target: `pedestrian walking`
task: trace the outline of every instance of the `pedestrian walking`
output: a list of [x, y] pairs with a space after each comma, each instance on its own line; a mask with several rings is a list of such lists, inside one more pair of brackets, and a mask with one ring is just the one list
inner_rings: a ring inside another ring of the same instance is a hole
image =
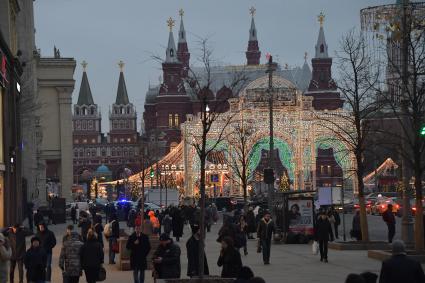
[[173, 243], [173, 241], [167, 234], [163, 233], [160, 237], [160, 244], [155, 252], [153, 257], [154, 269], [155, 278], [159, 279], [163, 279], [180, 278], [181, 274], [181, 269], [180, 258], [181, 252], [180, 248], [177, 244]]
[[70, 234], [65, 240], [61, 249], [60, 253], [59, 262], [59, 266], [62, 272], [64, 282], [69, 283], [78, 283], [81, 275], [82, 268], [81, 265], [81, 249], [83, 245], [80, 235], [76, 232], [71, 230]]
[[180, 209], [176, 207], [177, 208], [173, 208], [171, 215], [172, 219], [173, 235], [176, 239], [176, 240], [178, 243], [183, 234], [184, 220]]
[[236, 226], [237, 227], [236, 232], [236, 245], [235, 243], [237, 249], [243, 248], [245, 257], [247, 254], [248, 256], [247, 245], [247, 234], [248, 226], [246, 222], [245, 217], [244, 215], [241, 215], [238, 220]]
[[[192, 228], [192, 236], [188, 240], [186, 244], [187, 255], [188, 263], [187, 272], [187, 276], [192, 277], [200, 275], [199, 268], [199, 251], [201, 247], [200, 237], [201, 237], [200, 229], [199, 225], [195, 224]], [[204, 251], [204, 275], [209, 275], [209, 270], [208, 265], [207, 258]]]
[[396, 240], [392, 245], [392, 258], [383, 261], [381, 270], [379, 283], [395, 283], [402, 282], [417, 283], [421, 283], [425, 282], [425, 275], [420, 263], [408, 257], [407, 256], [404, 242], [400, 240]]
[[12, 250], [4, 235], [0, 232], [0, 283], [6, 283], [8, 278], [8, 265], [9, 261], [11, 258], [12, 254]]
[[160, 224], [159, 220], [156, 216], [154, 211], [150, 211], [148, 215], [149, 215], [150, 222], [152, 223], [153, 228], [153, 232], [155, 235], [159, 234], [160, 228]]
[[131, 234], [127, 242], [126, 248], [131, 251], [130, 260], [130, 265], [133, 272], [134, 283], [144, 283], [145, 275], [145, 271], [147, 268], [147, 257], [150, 251], [151, 247], [148, 236], [142, 233], [142, 230], [140, 226], [135, 226], [135, 232]]
[[31, 240], [31, 246], [26, 252], [24, 259], [24, 263], [26, 270], [26, 274], [27, 282], [32, 283], [44, 283], [46, 280], [46, 267], [48, 259], [45, 251], [42, 246], [39, 238], [34, 236]]
[[92, 224], [90, 220], [89, 219], [88, 215], [85, 213], [80, 213], [80, 217], [81, 215], [79, 222], [78, 227], [80, 227], [81, 231], [81, 235], [83, 239], [84, 243], [87, 239], [87, 235], [88, 231], [90, 228]]
[[71, 207], [71, 213], [70, 211], [71, 217], [71, 221], [72, 219], [73, 224], [77, 224], [77, 209], [76, 207], [77, 205]]
[[329, 219], [332, 219], [332, 221], [330, 221], [332, 225], [333, 226], [335, 239], [338, 239], [338, 228], [341, 222], [340, 216], [336, 209], [335, 211], [335, 209], [334, 206], [331, 206], [328, 213]]
[[253, 235], [252, 234], [256, 232], [256, 223], [254, 211], [252, 206], [250, 206], [246, 214], [246, 220], [248, 227], [248, 239], [254, 239]]
[[269, 211], [265, 211], [263, 217], [260, 221], [258, 225], [257, 233], [257, 237], [260, 243], [263, 256], [263, 261], [265, 265], [270, 264], [270, 260], [271, 240], [273, 235], [275, 231], [275, 227], [274, 223], [271, 218], [271, 215]]
[[56, 245], [56, 238], [53, 232], [49, 230], [46, 224], [42, 222], [39, 226], [39, 231], [36, 235], [40, 242], [40, 244], [46, 255], [47, 260], [46, 263], [46, 281], [49, 282], [51, 281], [51, 274], [52, 254], [52, 250]]
[[24, 278], [23, 263], [26, 251], [26, 237], [32, 234], [32, 232], [24, 230], [19, 224], [15, 224], [13, 227], [9, 228], [8, 234], [8, 238], [12, 254], [10, 261], [10, 269], [9, 274], [10, 282], [14, 282], [14, 277], [16, 265], [18, 267], [19, 283], [23, 283]]
[[127, 221], [127, 226], [129, 227], [130, 231], [130, 233], [133, 233], [135, 229], [135, 223], [137, 215], [137, 213], [135, 209], [131, 209], [129, 213], [129, 215]]
[[235, 278], [238, 276], [242, 266], [241, 256], [238, 250], [234, 247], [234, 243], [231, 237], [224, 237], [221, 242], [222, 247], [220, 253], [217, 263], [218, 267], [222, 267], [221, 278]]
[[361, 211], [357, 210], [353, 218], [352, 223], [352, 229], [350, 232], [350, 236], [358, 241], [362, 240], [361, 231], [360, 216], [360, 212]]
[[232, 218], [231, 217], [227, 217], [224, 221], [223, 224], [218, 233], [218, 237], [217, 242], [221, 243], [222, 239], [225, 237], [230, 237], [233, 241], [234, 243], [236, 240], [236, 235], [237, 229], [236, 225], [232, 222]]
[[328, 262], [328, 244], [329, 240], [332, 241], [334, 240], [333, 235], [332, 228], [327, 215], [324, 211], [322, 211], [319, 216], [316, 223], [316, 229], [315, 238], [317, 242], [318, 240], [319, 245], [320, 257], [320, 261]]
[[167, 212], [162, 220], [162, 224], [164, 228], [164, 233], [165, 233], [170, 236], [172, 229], [172, 219], [168, 213]]
[[116, 214], [113, 214], [110, 219], [110, 223], [107, 224], [110, 231], [106, 234], [109, 244], [109, 264], [115, 264], [115, 255], [116, 247], [118, 243], [119, 235], [119, 229], [120, 231], [119, 224]]
[[93, 228], [97, 236], [97, 239], [100, 244], [104, 247], [103, 236], [103, 231], [104, 227], [102, 225], [102, 216], [98, 214], [95, 219], [94, 222]]
[[97, 240], [97, 236], [93, 229], [89, 229], [87, 236], [86, 235], [87, 240], [81, 248], [80, 258], [81, 266], [84, 271], [87, 283], [95, 283], [98, 279], [100, 269], [104, 261], [104, 256], [103, 249], [101, 245]]
[[384, 221], [387, 225], [388, 231], [388, 242], [391, 243], [392, 243], [394, 235], [395, 235], [395, 228], [396, 220], [393, 212], [393, 208], [392, 204], [388, 204], [387, 209], [382, 215], [382, 217]]

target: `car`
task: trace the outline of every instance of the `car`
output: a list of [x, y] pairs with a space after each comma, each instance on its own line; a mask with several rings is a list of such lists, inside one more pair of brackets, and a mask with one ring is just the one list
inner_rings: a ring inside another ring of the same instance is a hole
[[374, 205], [371, 208], [371, 213], [375, 215], [381, 215], [386, 211], [389, 204], [392, 204], [393, 207], [392, 212], [396, 214], [399, 214], [399, 211], [401, 207], [400, 201], [396, 198], [383, 198], [383, 199], [376, 201]]
[[147, 210], [151, 210], [155, 211], [157, 210], [161, 211], [162, 209], [161, 207], [156, 204], [148, 202], [145, 202], [144, 204], [144, 208], [145, 212]]
[[399, 193], [397, 192], [377, 192], [369, 194], [365, 197], [365, 200], [373, 199], [378, 200], [382, 198], [387, 198], [398, 197], [399, 195]]

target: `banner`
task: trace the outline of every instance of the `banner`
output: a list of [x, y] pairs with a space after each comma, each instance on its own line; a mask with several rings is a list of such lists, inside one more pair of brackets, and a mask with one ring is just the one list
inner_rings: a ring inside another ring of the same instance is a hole
[[313, 199], [288, 199], [288, 208], [289, 232], [297, 234], [314, 235], [314, 218]]

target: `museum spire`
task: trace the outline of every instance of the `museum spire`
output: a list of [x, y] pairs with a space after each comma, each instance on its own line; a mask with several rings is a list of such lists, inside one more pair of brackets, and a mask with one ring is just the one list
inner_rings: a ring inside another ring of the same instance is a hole
[[318, 38], [315, 48], [315, 58], [328, 58], [328, 47], [326, 42], [325, 37], [323, 26], [324, 20], [325, 20], [325, 16], [322, 11], [318, 16], [318, 20], [320, 24], [320, 26]]
[[175, 44], [173, 32], [172, 30], [175, 23], [175, 22], [171, 17], [167, 20], [167, 24], [169, 28], [169, 36], [168, 43], [166, 51], [166, 57], [165, 62], [168, 63], [173, 63], [177, 62], [176, 46]]
[[249, 38], [248, 45], [246, 53], [247, 63], [247, 65], [259, 65], [260, 63], [261, 51], [260, 53], [259, 48], [257, 36], [257, 31], [255, 25], [254, 16], [256, 11], [257, 10], [253, 7], [250, 8], [251, 20], [251, 26], [249, 32]]
[[189, 54], [186, 36], [186, 34], [183, 21], [184, 12], [183, 8], [179, 10], [180, 20], [180, 27], [179, 31], [178, 40], [177, 59], [183, 64], [182, 73], [182, 77], [187, 77], [189, 68], [190, 52]]
[[129, 104], [129, 100], [125, 82], [123, 71], [124, 65], [125, 65], [123, 61], [119, 61], [118, 65], [120, 69], [120, 72], [118, 86], [116, 100], [115, 104], [120, 105], [125, 105]]
[[83, 74], [81, 82], [77, 105], [93, 105], [94, 103], [87, 75], [86, 69], [88, 64], [87, 62], [83, 60], [81, 64], [83, 68]]

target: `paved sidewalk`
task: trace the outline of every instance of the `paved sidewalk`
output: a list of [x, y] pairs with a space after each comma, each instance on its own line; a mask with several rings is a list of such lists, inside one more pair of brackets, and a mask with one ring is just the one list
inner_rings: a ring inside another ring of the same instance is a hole
[[[281, 244], [272, 246], [271, 257], [271, 264], [267, 266], [263, 265], [261, 254], [256, 253], [256, 240], [248, 240], [248, 247], [249, 254], [242, 257], [243, 264], [251, 267], [255, 274], [264, 278], [267, 283], [282, 282], [316, 282], [339, 283], [344, 282], [347, 275], [352, 272], [357, 273], [368, 271], [379, 273], [380, 267], [380, 262], [367, 258], [366, 251], [329, 251], [329, 263], [326, 264], [319, 261], [319, 257], [311, 254], [311, 245], [285, 245]], [[212, 227], [212, 231], [207, 234], [206, 251], [211, 274], [219, 275], [221, 270], [216, 264], [221, 246], [216, 242], [217, 232], [220, 227], [221, 223]], [[58, 265], [58, 261], [61, 245], [61, 240], [65, 230], [66, 224], [52, 225], [48, 227], [54, 231], [58, 240], [58, 245], [54, 248], [53, 260], [52, 282], [57, 283], [62, 282], [62, 277]], [[116, 265], [112, 265], [104, 264], [107, 271], [107, 278], [106, 283], [125, 282], [133, 282], [131, 271], [119, 271]], [[185, 243], [190, 234], [189, 227], [186, 225], [183, 239], [179, 242], [182, 252], [181, 258], [182, 272], [182, 277], [186, 277], [187, 267], [187, 263]], [[151, 275], [151, 271], [146, 271], [146, 283], [153, 282]], [[107, 262], [108, 249], [106, 247], [105, 254], [105, 261]], [[85, 276], [80, 277], [80, 282], [85, 282]], [[124, 227], [125, 223], [120, 223], [121, 227]]]

